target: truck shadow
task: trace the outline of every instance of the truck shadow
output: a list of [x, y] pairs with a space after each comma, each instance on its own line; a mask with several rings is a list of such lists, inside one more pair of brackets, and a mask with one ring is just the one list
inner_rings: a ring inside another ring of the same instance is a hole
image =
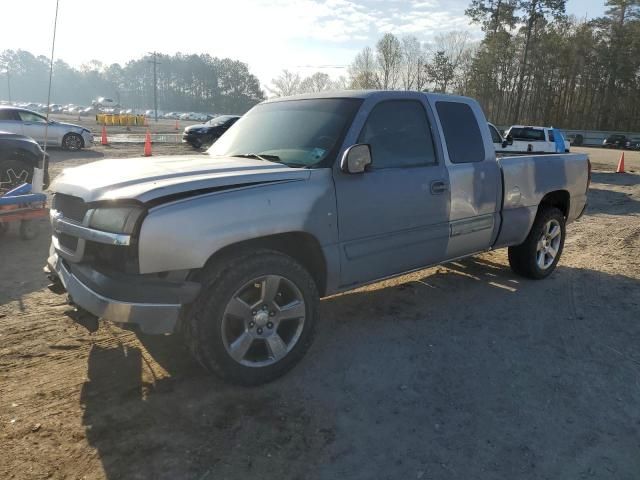
[[597, 183], [613, 185], [632, 186], [640, 184], [640, 175], [627, 173], [625, 174], [612, 173], [598, 172], [592, 172], [592, 184]]
[[601, 213], [626, 216], [631, 214], [640, 212], [640, 201], [631, 198], [632, 193], [627, 193], [606, 189], [595, 188], [591, 185], [588, 196], [589, 202], [586, 213]]
[[581, 268], [561, 267], [547, 280], [536, 282], [515, 277], [505, 265], [504, 254], [490, 254], [450, 264], [323, 300], [316, 343], [301, 364], [277, 382], [251, 389], [228, 386], [203, 371], [174, 337], [147, 337], [94, 344], [88, 359], [88, 378], [80, 392], [87, 440], [97, 451], [107, 478], [230, 478], [421, 478], [474, 478], [479, 471], [491, 471], [491, 478], [577, 478], [587, 474], [602, 478], [632, 478], [638, 471], [637, 441], [640, 412], [640, 326], [637, 321], [640, 286], [636, 279]]

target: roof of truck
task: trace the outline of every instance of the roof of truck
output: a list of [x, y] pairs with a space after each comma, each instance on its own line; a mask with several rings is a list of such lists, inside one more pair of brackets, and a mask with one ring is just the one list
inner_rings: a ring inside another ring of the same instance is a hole
[[364, 99], [372, 97], [393, 98], [405, 98], [409, 96], [421, 95], [425, 95], [433, 97], [441, 97], [450, 99], [463, 98], [467, 98], [454, 95], [443, 94], [427, 92], [388, 90], [340, 90], [336, 91], [326, 91], [283, 97], [270, 98], [262, 103], [267, 103], [291, 100], [318, 99], [325, 98], [349, 98]]

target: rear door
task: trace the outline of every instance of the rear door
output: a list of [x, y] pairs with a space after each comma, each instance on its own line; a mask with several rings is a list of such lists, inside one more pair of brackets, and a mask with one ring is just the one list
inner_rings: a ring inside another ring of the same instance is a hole
[[500, 172], [488, 127], [478, 104], [469, 100], [444, 100], [436, 98], [435, 105], [445, 142], [446, 157], [451, 193], [450, 226], [450, 237], [447, 250], [447, 258], [453, 258], [484, 250], [493, 244], [499, 224], [499, 210], [502, 188]]
[[3, 131], [18, 134], [23, 134], [23, 126], [19, 116], [16, 110], [8, 108], [2, 108], [0, 111], [0, 131]]
[[372, 99], [366, 101], [357, 117], [364, 120], [359, 132], [355, 133], [354, 143], [365, 143], [371, 146], [372, 164], [369, 170], [361, 174], [349, 175], [336, 168], [334, 176], [338, 207], [339, 242], [341, 259], [341, 286], [346, 287], [418, 268], [445, 259], [448, 236], [449, 196], [447, 171], [436, 144], [432, 130], [433, 117], [424, 95], [416, 94], [415, 99], [390, 99], [377, 102]]

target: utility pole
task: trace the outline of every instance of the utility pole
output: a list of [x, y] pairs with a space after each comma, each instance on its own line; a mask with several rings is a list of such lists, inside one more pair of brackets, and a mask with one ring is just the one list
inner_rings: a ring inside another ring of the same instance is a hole
[[158, 120], [157, 95], [157, 65], [161, 63], [157, 61], [157, 52], [153, 51], [155, 52], [150, 53], [153, 55], [153, 59], [148, 62], [153, 64], [153, 70], [154, 92], [154, 103], [155, 121], [157, 124]]
[[7, 77], [8, 95], [8, 100], [10, 104], [12, 100], [11, 97], [11, 89], [10, 76], [10, 72], [8, 68], [7, 67], [6, 73]]

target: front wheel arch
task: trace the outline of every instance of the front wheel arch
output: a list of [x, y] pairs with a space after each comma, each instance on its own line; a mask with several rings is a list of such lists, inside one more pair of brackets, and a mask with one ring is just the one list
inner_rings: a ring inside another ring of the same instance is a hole
[[326, 259], [319, 242], [312, 234], [299, 231], [294, 231], [248, 239], [222, 247], [210, 256], [204, 267], [193, 272], [192, 277], [197, 277], [200, 271], [206, 269], [208, 265], [220, 262], [243, 251], [258, 250], [263, 249], [276, 251], [291, 257], [307, 269], [313, 278], [321, 297], [326, 294], [328, 273]]

